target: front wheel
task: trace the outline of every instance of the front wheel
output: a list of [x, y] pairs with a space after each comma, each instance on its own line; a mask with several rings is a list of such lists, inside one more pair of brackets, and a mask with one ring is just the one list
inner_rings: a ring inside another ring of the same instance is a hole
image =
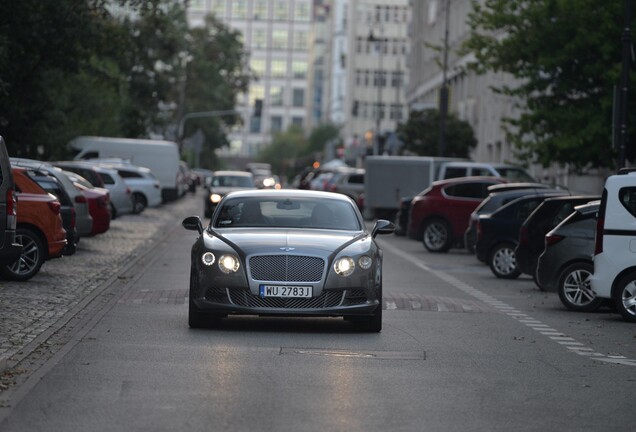
[[423, 244], [426, 249], [431, 252], [446, 252], [452, 247], [452, 234], [450, 226], [447, 222], [441, 219], [437, 219], [427, 222], [423, 230]]
[[512, 243], [503, 243], [498, 245], [491, 251], [488, 262], [492, 272], [496, 277], [504, 279], [516, 279], [521, 273], [516, 264], [515, 247]]
[[142, 194], [138, 193], [134, 193], [133, 196], [133, 212], [134, 214], [138, 214], [142, 213], [145, 209], [147, 205], [147, 203], [146, 199]]
[[636, 322], [636, 272], [631, 272], [620, 279], [613, 294], [613, 299], [618, 313], [620, 313], [624, 319], [630, 322]]
[[43, 243], [37, 233], [29, 229], [23, 228], [16, 229], [15, 242], [23, 246], [19, 259], [11, 264], [0, 267], [0, 274], [9, 279], [19, 281], [25, 281], [36, 275], [44, 262], [45, 261], [47, 252]]
[[603, 301], [595, 295], [590, 286], [590, 278], [593, 273], [593, 264], [586, 262], [577, 262], [569, 265], [561, 272], [558, 281], [558, 294], [561, 301], [565, 307], [571, 310], [581, 312], [590, 312], [599, 308]]

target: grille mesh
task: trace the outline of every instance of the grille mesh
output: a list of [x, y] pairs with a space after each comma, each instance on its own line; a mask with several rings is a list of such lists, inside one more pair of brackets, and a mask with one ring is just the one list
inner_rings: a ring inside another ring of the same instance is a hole
[[248, 290], [229, 290], [230, 300], [233, 304], [244, 307], [265, 308], [302, 309], [316, 309], [340, 306], [343, 300], [344, 291], [340, 290], [331, 290], [323, 291], [320, 296], [309, 298], [262, 298], [258, 295], [254, 295]]
[[324, 269], [324, 260], [316, 257], [288, 255], [265, 255], [261, 256], [254, 256], [249, 259], [250, 268], [250, 272], [252, 279], [260, 281], [301, 282], [317, 282], [321, 280]]

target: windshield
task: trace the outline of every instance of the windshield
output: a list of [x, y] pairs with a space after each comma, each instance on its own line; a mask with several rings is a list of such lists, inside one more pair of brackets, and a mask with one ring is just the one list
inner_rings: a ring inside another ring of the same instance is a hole
[[211, 186], [216, 187], [253, 187], [254, 185], [252, 178], [247, 176], [216, 176], [212, 178]]
[[250, 197], [231, 198], [224, 201], [212, 224], [216, 228], [245, 227], [270, 227], [293, 228], [350, 230], [358, 231], [362, 229], [355, 208], [348, 202], [340, 200], [305, 198], [264, 197], [260, 198]]

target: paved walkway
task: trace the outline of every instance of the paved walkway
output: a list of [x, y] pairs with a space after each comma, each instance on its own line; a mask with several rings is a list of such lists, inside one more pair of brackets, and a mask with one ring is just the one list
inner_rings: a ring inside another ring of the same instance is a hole
[[196, 194], [188, 194], [178, 201], [145, 210], [141, 215], [125, 215], [112, 221], [109, 231], [94, 237], [82, 238], [74, 255], [45, 262], [38, 274], [27, 282], [14, 282], [0, 279], [0, 371], [10, 367], [29, 355], [37, 346], [34, 342], [41, 335], [63, 325], [70, 319], [67, 315], [93, 294], [118, 278], [118, 272], [156, 241], [162, 238], [166, 229], [180, 224], [184, 216], [203, 214], [203, 196], [200, 188]]

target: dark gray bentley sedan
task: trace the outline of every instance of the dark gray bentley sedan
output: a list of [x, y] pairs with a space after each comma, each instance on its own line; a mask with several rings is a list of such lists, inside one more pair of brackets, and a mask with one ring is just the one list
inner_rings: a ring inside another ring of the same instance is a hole
[[229, 193], [217, 206], [208, 226], [204, 228], [198, 216], [187, 217], [182, 223], [186, 229], [197, 230], [200, 234], [192, 248], [189, 300], [189, 325], [193, 328], [214, 326], [229, 315], [312, 316], [337, 316], [354, 321], [366, 331], [379, 332], [382, 326], [382, 253], [374, 239], [377, 234], [388, 234], [394, 231], [394, 224], [385, 220], [378, 220], [371, 231], [367, 230], [356, 204], [348, 197], [335, 193], [300, 190], [255, 190]]

